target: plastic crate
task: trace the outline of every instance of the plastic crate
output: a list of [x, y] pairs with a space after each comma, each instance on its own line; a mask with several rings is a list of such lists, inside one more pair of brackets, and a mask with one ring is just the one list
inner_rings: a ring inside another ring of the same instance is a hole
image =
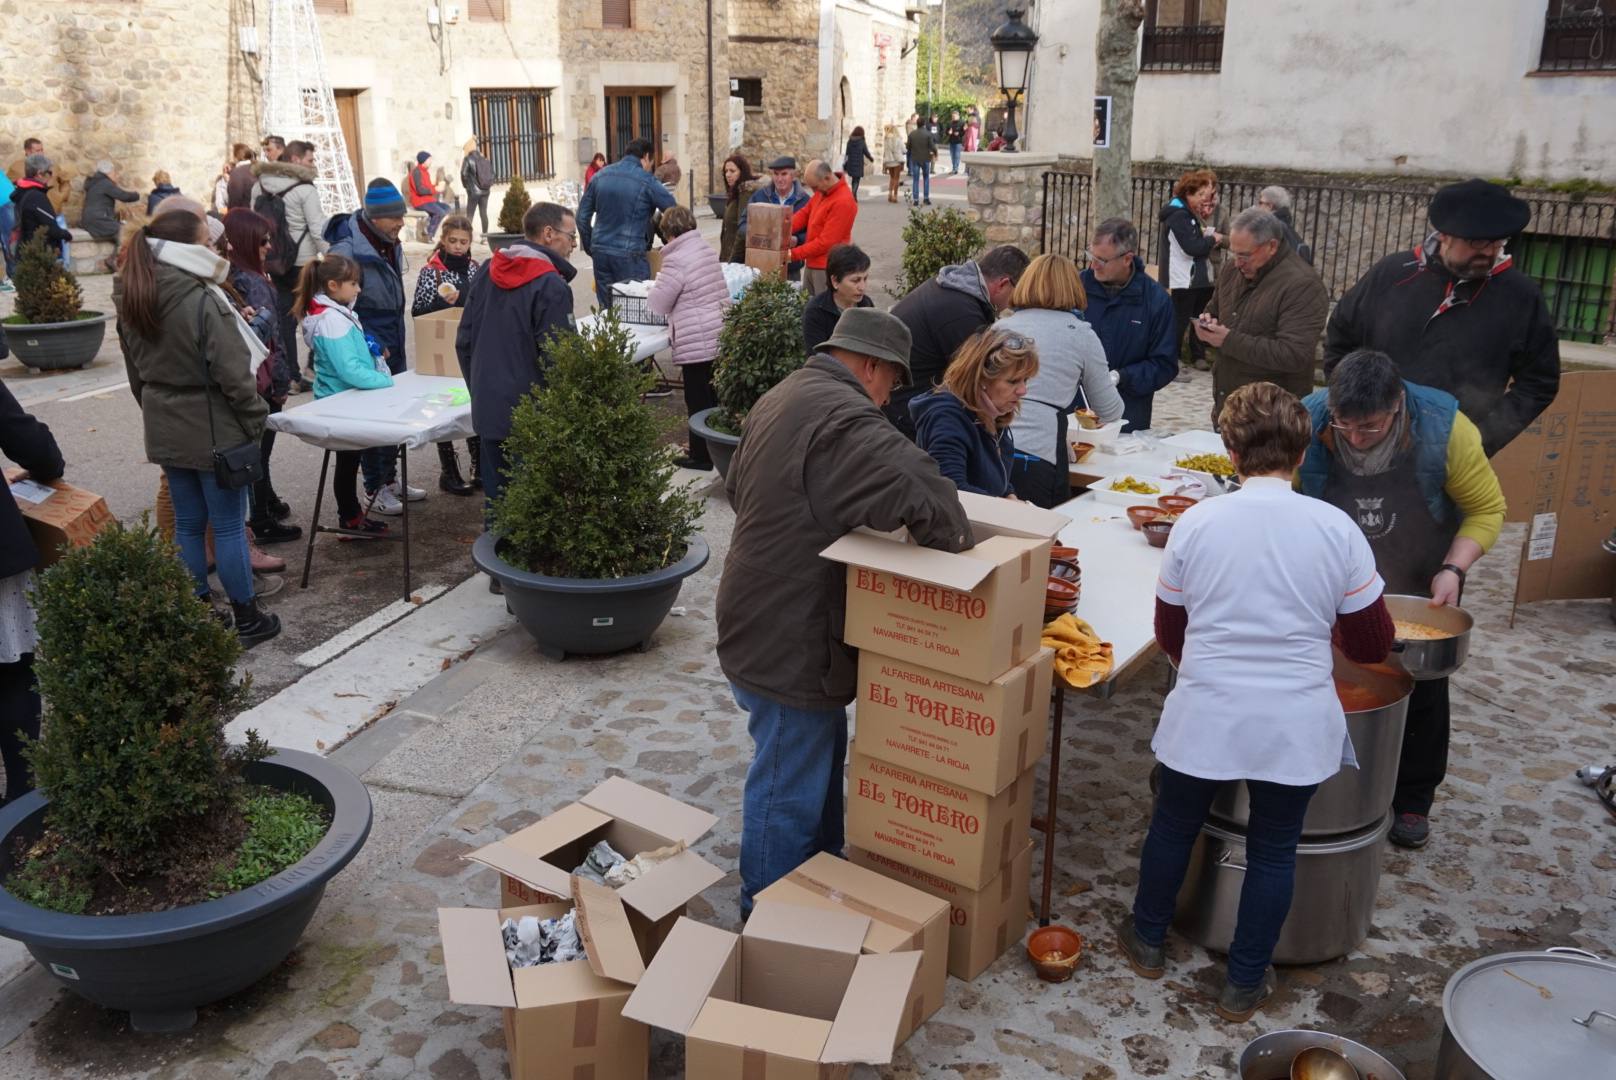
[[614, 289], [612, 293], [612, 307], [619, 319], [625, 323], [662, 326], [667, 324], [667, 316], [655, 314], [651, 309], [647, 297], [626, 295]]

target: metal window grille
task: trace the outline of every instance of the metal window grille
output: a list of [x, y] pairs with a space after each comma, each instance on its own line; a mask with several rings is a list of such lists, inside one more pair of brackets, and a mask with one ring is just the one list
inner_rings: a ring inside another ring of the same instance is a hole
[[525, 180], [549, 179], [555, 175], [550, 90], [471, 90], [473, 131], [491, 161], [495, 182], [507, 182], [518, 175]]
[[[1546, 18], [1539, 67], [1543, 71], [1616, 71], [1616, 15], [1600, 13], [1596, 4], [1590, 14], [1574, 13], [1577, 8], [1588, 8], [1586, 4], [1566, 3], [1562, 1], [1559, 5], [1551, 4]], [[1561, 14], [1553, 13], [1557, 5]]]
[[1221, 68], [1224, 4], [1215, 0], [1147, 0], [1145, 21], [1143, 26], [1140, 71], [1217, 71]]
[[763, 104], [763, 80], [759, 78], [739, 78], [735, 80], [736, 86], [736, 91], [734, 95], [741, 98], [745, 107], [750, 108], [761, 108]]

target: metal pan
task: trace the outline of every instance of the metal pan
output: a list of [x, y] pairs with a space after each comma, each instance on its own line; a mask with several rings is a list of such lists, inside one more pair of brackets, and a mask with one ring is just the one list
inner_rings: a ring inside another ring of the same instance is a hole
[[1404, 595], [1385, 595], [1384, 599], [1393, 619], [1419, 623], [1449, 632], [1453, 636], [1432, 640], [1413, 640], [1397, 639], [1393, 646], [1393, 659], [1416, 680], [1423, 681], [1444, 678], [1456, 672], [1463, 664], [1467, 656], [1474, 618], [1462, 608], [1448, 606], [1432, 608], [1427, 597]]

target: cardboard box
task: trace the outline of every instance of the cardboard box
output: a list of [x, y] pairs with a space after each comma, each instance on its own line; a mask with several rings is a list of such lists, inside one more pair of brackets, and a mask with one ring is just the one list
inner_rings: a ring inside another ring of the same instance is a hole
[[851, 862], [948, 901], [951, 907], [948, 959], [948, 973], [967, 982], [976, 978], [1010, 947], [1021, 942], [1031, 917], [1029, 896], [1031, 859], [1038, 844], [1032, 840], [981, 890], [970, 890], [925, 871], [914, 868], [887, 857], [849, 845], [846, 855]]
[[685, 1076], [706, 1080], [844, 1080], [852, 1063], [885, 1064], [892, 1058], [922, 954], [911, 950], [880, 955], [861, 953], [871, 919], [845, 911], [817, 910], [779, 902], [759, 902], [740, 935], [681, 918], [622, 1010], [624, 1016], [686, 1037]]
[[[622, 1014], [632, 989], [645, 971], [620, 898], [608, 888], [574, 878], [575, 901], [503, 909], [439, 908], [438, 918], [450, 999], [455, 1003], [503, 1008], [511, 1080], [573, 1080], [582, 1075], [598, 1080], [644, 1080], [648, 1073], [649, 1029]], [[512, 970], [506, 958], [500, 928], [504, 919], [530, 915], [549, 919], [564, 914], [576, 904], [587, 959]]]
[[990, 682], [979, 682], [864, 650], [860, 652], [856, 728], [858, 742], [868, 753], [987, 794], [998, 794], [1041, 759], [1045, 751], [1050, 708], [1053, 650], [1043, 647], [1036, 655]]
[[976, 681], [988, 682], [1039, 653], [1051, 541], [1070, 518], [1024, 503], [961, 492], [960, 498], [972, 525], [976, 547], [958, 554], [920, 547], [901, 534], [881, 534], [861, 530], [849, 533], [822, 551], [821, 556], [847, 565], [847, 604], [844, 639], [848, 644]]
[[745, 252], [745, 264], [758, 270], [760, 275], [776, 277], [783, 280], [789, 266], [789, 260], [783, 252], [749, 248]]
[[1034, 770], [1030, 769], [999, 794], [990, 796], [913, 770], [909, 765], [889, 762], [864, 753], [861, 742], [851, 748], [847, 790], [846, 840], [863, 848], [929, 872], [968, 889], [980, 890], [999, 873], [999, 867], [1026, 843], [1032, 815]]
[[64, 549], [88, 546], [100, 531], [115, 520], [103, 497], [59, 479], [44, 483], [25, 478], [25, 470], [11, 468], [6, 474], [10, 489], [39, 553], [37, 568], [42, 569], [58, 561]]
[[461, 307], [453, 307], [414, 318], [414, 370], [419, 374], [462, 378], [462, 372], [455, 349], [455, 341], [463, 311]]
[[[502, 876], [501, 906], [549, 902], [569, 896], [569, 878], [596, 842], [603, 839], [627, 858], [681, 841], [692, 845], [709, 831], [717, 821], [713, 815], [616, 776], [603, 782], [580, 800], [511, 835], [468, 854], [466, 858], [499, 871]], [[688, 849], [616, 891], [628, 909], [631, 928], [646, 960], [651, 958], [691, 898], [722, 878], [725, 873]]]
[[906, 1040], [921, 1024], [941, 1007], [945, 993], [949, 942], [949, 906], [948, 902], [826, 853], [820, 853], [758, 894], [757, 902], [776, 901], [824, 910], [847, 911], [870, 917], [870, 925], [862, 945], [863, 952], [877, 955], [916, 950], [923, 956], [911, 995], [904, 1010], [899, 1042]]
[[791, 226], [793, 211], [791, 207], [769, 203], [756, 203], [747, 205], [747, 249], [776, 253], [790, 251], [793, 237]]

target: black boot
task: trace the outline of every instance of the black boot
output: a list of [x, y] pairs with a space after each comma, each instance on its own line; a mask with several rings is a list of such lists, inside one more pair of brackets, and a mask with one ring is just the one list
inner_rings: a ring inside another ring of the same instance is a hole
[[234, 616], [235, 628], [244, 648], [250, 648], [279, 634], [281, 630], [281, 624], [277, 615], [261, 610], [255, 598], [243, 604], [232, 601], [231, 606]]
[[301, 527], [294, 525], [287, 525], [267, 515], [262, 517], [255, 517], [248, 523], [255, 540], [260, 544], [270, 544], [294, 541], [300, 539], [302, 535]]
[[479, 492], [484, 489], [481, 467], [480, 448], [480, 437], [472, 436], [467, 441], [471, 467], [470, 485]]
[[234, 620], [230, 611], [222, 605], [211, 591], [200, 595], [198, 599], [206, 604], [212, 617], [227, 629], [232, 629]]
[[440, 489], [448, 493], [459, 496], [470, 496], [475, 489], [462, 478], [453, 442], [439, 442], [437, 446], [441, 469], [439, 481]]

